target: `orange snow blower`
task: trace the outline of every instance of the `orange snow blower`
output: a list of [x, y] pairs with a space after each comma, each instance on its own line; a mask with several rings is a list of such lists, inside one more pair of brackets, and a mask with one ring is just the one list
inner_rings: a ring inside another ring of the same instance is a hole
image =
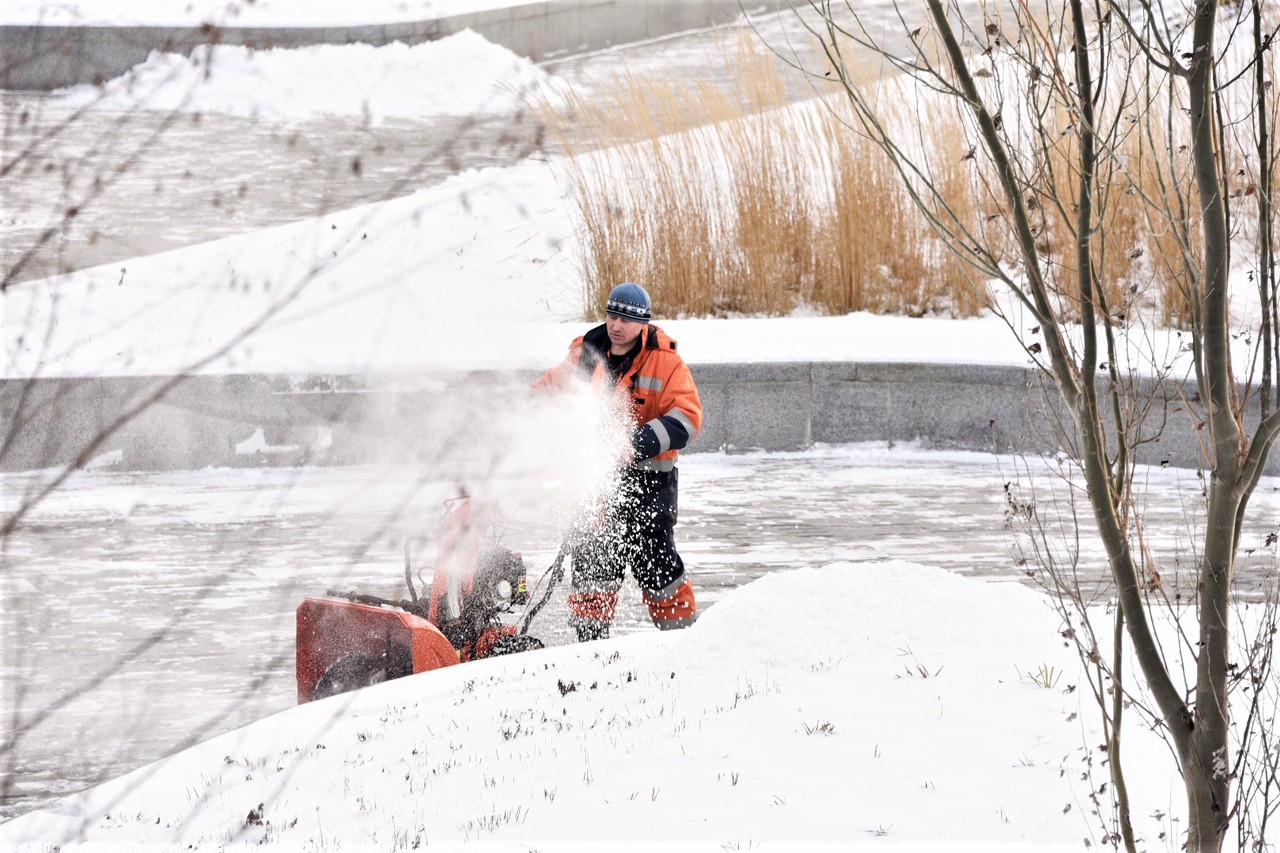
[[296, 677], [299, 704], [384, 681], [476, 659], [542, 648], [543, 642], [525, 633], [531, 620], [527, 618], [522, 629], [502, 621], [502, 615], [529, 602], [525, 565], [520, 553], [488, 544], [493, 515], [487, 507], [474, 508], [468, 497], [447, 501], [438, 557], [426, 598], [417, 597], [406, 545], [405, 576], [411, 598], [397, 601], [357, 593], [329, 590], [326, 597], [307, 597], [296, 611]]

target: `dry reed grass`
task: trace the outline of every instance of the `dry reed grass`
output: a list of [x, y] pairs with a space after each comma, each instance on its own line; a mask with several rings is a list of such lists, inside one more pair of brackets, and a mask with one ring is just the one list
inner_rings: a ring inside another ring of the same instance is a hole
[[[744, 29], [736, 45], [737, 86], [728, 91], [703, 83], [620, 76], [602, 98], [571, 95], [560, 107], [538, 109], [563, 144], [580, 219], [585, 303], [599, 316], [608, 290], [622, 279], [643, 281], [666, 316], [784, 315], [797, 311], [837, 314], [855, 312], [973, 316], [984, 306], [957, 259], [935, 238], [878, 148], [826, 110], [792, 111], [775, 58]], [[570, 144], [567, 127], [594, 129], [588, 144]]]
[[[1124, 100], [1125, 108], [1099, 120], [1099, 153], [1094, 182], [1094, 233], [1090, 236], [1093, 265], [1092, 276], [1103, 313], [1113, 322], [1121, 323], [1137, 309], [1153, 315], [1164, 326], [1183, 326], [1188, 319], [1190, 293], [1182, 245], [1195, 246], [1198, 230], [1186, 195], [1193, 186], [1188, 149], [1169, 135], [1168, 110], [1151, 102], [1136, 109], [1132, 92]], [[1032, 179], [1040, 228], [1038, 249], [1047, 267], [1048, 275], [1068, 316], [1079, 316], [1081, 287], [1077, 256], [1080, 156], [1078, 135], [1063, 133], [1044, 149], [1041, 173]], [[1056, 124], [1064, 128], [1072, 123], [1063, 109]], [[1115, 126], [1106, 126], [1105, 121], [1119, 121]]]
[[[562, 107], [538, 106], [543, 118], [562, 141], [580, 219], [585, 303], [598, 318], [610, 287], [624, 279], [645, 282], [664, 316], [784, 315], [798, 311], [838, 314], [863, 311], [885, 314], [975, 316], [989, 304], [984, 286], [936, 233], [881, 148], [857, 131], [838, 97], [826, 101], [826, 108], [790, 109], [784, 79], [786, 69], [744, 28], [731, 46], [738, 78], [728, 91], [706, 83], [620, 76], [603, 96], [570, 96]], [[1169, 132], [1168, 112], [1129, 93], [1109, 119], [1117, 123], [1114, 146], [1106, 151], [1098, 181], [1095, 274], [1111, 317], [1119, 322], [1137, 306], [1156, 308], [1166, 325], [1184, 324], [1191, 290], [1182, 249], [1195, 253], [1195, 206], [1187, 203], [1188, 164]], [[981, 157], [971, 157], [967, 119], [946, 104], [922, 105], [886, 98], [885, 122], [912, 131], [929, 180], [938, 190], [933, 213], [995, 254], [1014, 260], [1003, 207]], [[1079, 297], [1075, 253], [1078, 139], [1068, 132], [1040, 149], [1032, 180], [1042, 227], [1039, 247], [1068, 314]], [[594, 131], [587, 145], [569, 144], [569, 127]], [[1136, 112], [1143, 118], [1123, 127], [1121, 114]]]

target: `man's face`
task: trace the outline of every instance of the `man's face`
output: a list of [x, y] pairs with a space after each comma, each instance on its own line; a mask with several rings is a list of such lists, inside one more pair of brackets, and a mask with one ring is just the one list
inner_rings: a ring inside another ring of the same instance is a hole
[[642, 332], [646, 324], [642, 322], [622, 318], [612, 315], [607, 315], [607, 330], [613, 352], [620, 355], [630, 350]]

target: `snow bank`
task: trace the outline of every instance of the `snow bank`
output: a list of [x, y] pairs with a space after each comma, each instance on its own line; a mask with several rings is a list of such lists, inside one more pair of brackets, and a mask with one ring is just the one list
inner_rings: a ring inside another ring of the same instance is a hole
[[392, 119], [424, 120], [437, 116], [479, 116], [520, 112], [524, 96], [536, 90], [554, 92], [553, 79], [529, 61], [467, 29], [440, 40], [411, 46], [399, 42], [379, 47], [363, 44], [260, 50], [233, 45], [201, 46], [189, 56], [153, 52], [145, 63], [99, 87], [86, 85], [56, 92], [71, 105], [125, 112], [141, 109], [169, 112], [214, 113], [273, 121], [304, 121], [326, 116], [357, 117], [372, 125]]

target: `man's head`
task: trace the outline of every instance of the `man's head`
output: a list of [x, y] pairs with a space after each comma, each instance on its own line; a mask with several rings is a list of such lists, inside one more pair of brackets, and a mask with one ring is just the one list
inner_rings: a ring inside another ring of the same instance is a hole
[[645, 324], [651, 319], [651, 300], [645, 288], [638, 284], [629, 282], [620, 284], [612, 289], [609, 295], [606, 307], [606, 313], [610, 316], [615, 316]]
[[629, 351], [651, 318], [651, 302], [648, 293], [641, 285], [628, 282], [619, 285], [612, 289], [609, 295], [606, 307], [607, 319], [606, 323], [612, 351], [616, 354], [620, 355]]

